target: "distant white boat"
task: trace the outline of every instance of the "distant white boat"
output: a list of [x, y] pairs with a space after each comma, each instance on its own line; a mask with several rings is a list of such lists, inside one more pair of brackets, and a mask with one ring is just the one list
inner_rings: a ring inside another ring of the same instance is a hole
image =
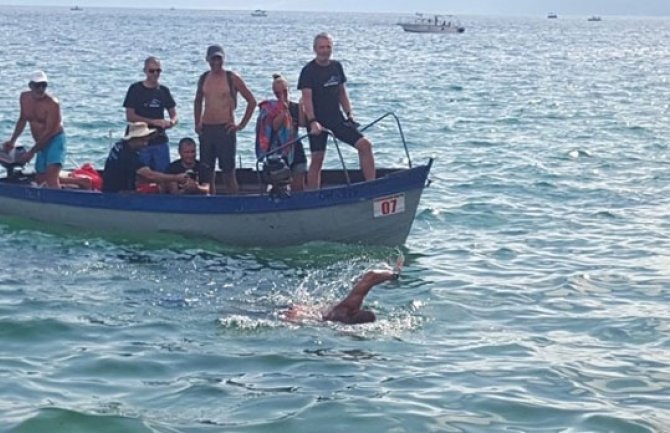
[[547, 18], [552, 19], [557, 19], [558, 17], [558, 15], [557, 14], [553, 12], [549, 12], [547, 16]]
[[436, 15], [427, 18], [417, 12], [417, 16], [413, 22], [401, 22], [397, 23], [407, 32], [422, 33], [462, 33], [466, 30], [460, 23], [456, 17], [448, 15]]
[[588, 21], [596, 22], [598, 21], [602, 21], [602, 18], [599, 16], [592, 16], [588, 18]]
[[256, 17], [265, 17], [267, 16], [267, 12], [265, 10], [257, 9], [251, 13], [251, 16]]
[[73, 11], [81, 11], [84, 9], [80, 7], [76, 5], [76, 6], [71, 7], [70, 10]]

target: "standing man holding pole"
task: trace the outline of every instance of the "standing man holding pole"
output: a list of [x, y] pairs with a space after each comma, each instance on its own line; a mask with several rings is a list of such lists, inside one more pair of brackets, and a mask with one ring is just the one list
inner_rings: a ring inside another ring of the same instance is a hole
[[[323, 128], [329, 129], [339, 139], [355, 147], [359, 155], [360, 166], [366, 181], [374, 180], [376, 176], [374, 157], [372, 151], [372, 143], [358, 130], [358, 126], [353, 117], [352, 109], [347, 90], [345, 86], [346, 78], [341, 63], [331, 59], [333, 44], [333, 37], [327, 33], [320, 33], [314, 38], [313, 47], [316, 57], [302, 69], [297, 88], [302, 91], [303, 101], [310, 141], [311, 161], [307, 177], [307, 185], [309, 189], [319, 189], [321, 181], [321, 171], [325, 155], [327, 135]], [[342, 109], [346, 116], [342, 115]]]

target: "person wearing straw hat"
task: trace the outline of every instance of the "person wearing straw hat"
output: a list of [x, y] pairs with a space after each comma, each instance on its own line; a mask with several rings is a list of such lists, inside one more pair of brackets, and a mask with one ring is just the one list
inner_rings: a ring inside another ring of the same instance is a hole
[[160, 184], [170, 182], [181, 184], [188, 182], [188, 175], [184, 173], [178, 174], [166, 174], [151, 169], [140, 157], [139, 151], [147, 146], [152, 137], [159, 130], [151, 128], [144, 122], [129, 123], [126, 135], [112, 147], [105, 163], [102, 192], [143, 191], [137, 187], [137, 178], [149, 182]]
[[35, 143], [22, 157], [20, 163], [26, 163], [36, 156], [35, 167], [36, 175], [36, 182], [51, 188], [61, 188], [59, 177], [66, 156], [66, 143], [59, 101], [52, 95], [46, 91], [48, 80], [46, 73], [42, 71], [36, 71], [30, 78], [28, 83], [30, 90], [22, 92], [20, 96], [20, 115], [11, 138], [3, 144], [4, 151], [9, 152], [15, 147], [16, 141], [24, 130], [26, 123], [30, 125], [31, 133]]

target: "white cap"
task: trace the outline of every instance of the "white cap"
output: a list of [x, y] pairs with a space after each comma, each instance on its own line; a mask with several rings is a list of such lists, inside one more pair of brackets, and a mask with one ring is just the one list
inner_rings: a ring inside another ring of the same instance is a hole
[[30, 82], [37, 83], [43, 83], [41, 82], [47, 83], [48, 81], [46, 73], [42, 71], [36, 71], [31, 75]]

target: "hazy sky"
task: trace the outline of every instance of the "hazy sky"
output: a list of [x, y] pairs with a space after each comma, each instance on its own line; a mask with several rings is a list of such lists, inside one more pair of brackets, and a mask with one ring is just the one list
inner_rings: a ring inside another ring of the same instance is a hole
[[103, 0], [0, 0], [0, 5], [55, 5], [70, 6], [77, 4], [82, 7], [105, 7], [188, 8], [219, 9], [255, 9], [303, 11], [331, 11], [412, 13], [416, 12], [437, 13], [527, 15], [545, 14], [550, 11], [565, 15], [648, 15], [652, 16], [663, 15], [670, 15], [670, 0], [483, 0], [365, 0], [238, 0]]

